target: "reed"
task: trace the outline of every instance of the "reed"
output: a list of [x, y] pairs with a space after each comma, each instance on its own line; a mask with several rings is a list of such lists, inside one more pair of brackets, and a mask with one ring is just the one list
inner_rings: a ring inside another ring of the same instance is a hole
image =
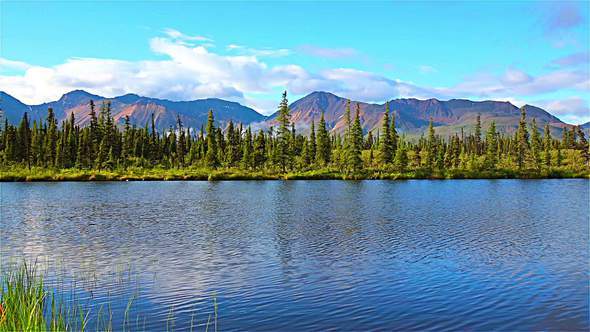
[[[25, 331], [86, 331], [91, 320], [96, 331], [131, 330], [145, 330], [146, 316], [141, 323], [139, 313], [134, 320], [131, 316], [131, 308], [138, 295], [134, 295], [129, 300], [123, 314], [124, 318], [121, 326], [113, 326], [113, 311], [110, 304], [102, 305], [93, 312], [78, 301], [74, 288], [64, 294], [63, 289], [56, 291], [45, 284], [43, 274], [38, 271], [36, 263], [30, 264], [24, 262], [20, 265], [13, 264], [3, 271], [1, 278], [0, 297], [0, 332]], [[213, 322], [210, 315], [203, 329], [207, 330], [211, 327], [217, 332], [217, 302], [214, 297], [214, 307]], [[166, 324], [167, 330], [174, 330], [176, 325], [173, 308], [170, 309]], [[194, 313], [191, 317], [190, 328], [193, 332], [195, 325]]]

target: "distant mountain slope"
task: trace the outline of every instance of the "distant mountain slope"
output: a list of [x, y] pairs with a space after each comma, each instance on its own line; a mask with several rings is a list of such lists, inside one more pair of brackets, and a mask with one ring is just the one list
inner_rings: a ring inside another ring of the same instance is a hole
[[179, 115], [185, 127], [198, 128], [206, 124], [208, 110], [213, 108], [217, 124], [224, 124], [230, 121], [238, 122], [246, 124], [263, 121], [266, 117], [252, 109], [237, 103], [213, 98], [189, 101], [174, 101], [144, 97], [133, 94], [128, 94], [113, 98], [107, 98], [91, 94], [82, 90], [75, 90], [63, 95], [59, 100], [38, 105], [26, 105], [4, 92], [0, 92], [0, 107], [11, 123], [18, 123], [26, 110], [32, 119], [37, 120], [46, 118], [48, 108], [53, 108], [57, 118], [60, 122], [68, 118], [73, 111], [77, 123], [83, 126], [88, 124], [90, 120], [89, 113], [89, 100], [95, 100], [97, 114], [103, 101], [110, 100], [114, 119], [119, 123], [123, 123], [125, 116], [128, 115], [132, 124], [143, 126], [150, 120], [152, 112], [155, 117], [156, 126], [161, 130], [175, 125], [177, 116]]
[[[66, 120], [73, 111], [78, 124], [85, 125], [89, 123], [89, 101], [94, 100], [98, 111], [103, 101], [110, 100], [112, 104], [112, 113], [116, 121], [122, 124], [126, 115], [130, 117], [131, 123], [143, 127], [154, 114], [158, 129], [162, 130], [175, 126], [177, 114], [180, 117], [185, 127], [199, 128], [206, 123], [208, 110], [213, 108], [217, 124], [226, 124], [229, 120], [242, 123], [246, 125], [266, 121], [266, 125], [276, 125], [276, 113], [267, 118], [254, 110], [237, 103], [213, 98], [190, 101], [173, 101], [139, 96], [134, 94], [128, 94], [109, 99], [80, 90], [75, 90], [63, 95], [59, 100], [38, 105], [27, 105], [4, 92], [0, 92], [0, 108], [11, 123], [18, 123], [26, 110], [33, 120], [46, 119], [47, 108], [52, 107], [59, 121]], [[520, 110], [509, 102], [495, 101], [473, 101], [461, 99], [442, 101], [435, 99], [420, 100], [412, 98], [403, 98], [390, 100], [390, 110], [395, 113], [397, 129], [412, 136], [419, 135], [424, 132], [428, 125], [429, 119], [433, 119], [437, 132], [444, 136], [462, 131], [468, 132], [473, 130], [477, 114], [481, 115], [482, 125], [485, 130], [491, 121], [495, 121], [499, 131], [505, 133], [513, 133], [517, 128], [520, 115]], [[327, 125], [332, 132], [342, 133], [345, 127], [344, 114], [346, 99], [328, 92], [314, 92], [290, 104], [291, 118], [300, 132], [306, 132], [313, 118], [317, 124], [323, 111]], [[351, 101], [351, 112], [354, 116], [357, 102], [360, 106], [362, 123], [365, 134], [371, 129], [375, 135], [381, 126], [385, 105]], [[543, 109], [534, 106], [526, 105], [528, 121], [535, 118], [540, 129], [548, 122], [554, 135], [560, 135], [562, 129], [566, 124]], [[590, 122], [583, 125], [587, 133], [590, 129]]]
[[31, 107], [21, 102], [17, 99], [6, 93], [0, 90], [0, 109], [5, 117], [12, 123], [17, 123], [22, 116], [23, 113], [27, 111], [31, 112], [30, 108]]
[[[508, 102], [492, 101], [472, 101], [460, 99], [455, 99], [447, 101], [440, 101], [436, 99], [421, 100], [404, 98], [389, 101], [390, 110], [396, 114], [396, 125], [399, 130], [411, 134], [418, 134], [424, 132], [431, 117], [441, 136], [460, 131], [462, 127], [466, 131], [472, 130], [476, 121], [477, 114], [481, 115], [482, 126], [487, 127], [491, 121], [495, 121], [499, 131], [511, 133], [517, 128], [520, 115], [520, 109]], [[346, 99], [327, 92], [314, 92], [290, 104], [291, 119], [302, 128], [307, 128], [312, 119], [319, 120], [322, 111], [324, 112], [327, 125], [333, 132], [342, 132], [345, 125], [344, 115]], [[355, 101], [351, 101], [351, 113], [354, 117], [357, 102], [360, 107], [360, 115], [365, 133], [372, 129], [375, 133], [381, 126], [381, 122], [385, 108], [385, 104], [373, 104]], [[534, 106], [526, 105], [527, 115], [529, 121], [535, 118], [539, 127], [549, 123], [555, 133], [560, 132], [565, 123], [542, 109]], [[272, 124], [276, 123], [276, 113], [269, 117], [267, 121]]]

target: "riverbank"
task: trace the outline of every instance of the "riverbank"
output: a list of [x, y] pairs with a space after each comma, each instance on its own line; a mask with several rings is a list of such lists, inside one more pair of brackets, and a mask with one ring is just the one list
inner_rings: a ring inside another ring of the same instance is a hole
[[352, 174], [346, 174], [334, 169], [325, 169], [284, 173], [264, 171], [248, 171], [240, 169], [208, 169], [198, 168], [176, 169], [152, 169], [134, 168], [115, 170], [50, 169], [42, 168], [33, 168], [29, 170], [20, 168], [0, 169], [0, 182], [87, 181], [220, 181], [243, 180], [397, 180], [420, 179], [533, 179], [556, 178], [590, 178], [590, 172], [586, 170], [575, 171], [557, 168], [542, 171], [528, 170], [521, 171], [508, 169], [489, 170], [453, 170], [441, 172], [437, 171], [432, 172], [426, 169], [422, 169], [405, 172], [396, 172], [374, 169]]

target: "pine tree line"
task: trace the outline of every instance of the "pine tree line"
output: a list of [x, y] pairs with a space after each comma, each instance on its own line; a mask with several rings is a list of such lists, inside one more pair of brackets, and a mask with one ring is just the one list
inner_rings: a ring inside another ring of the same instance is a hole
[[421, 172], [440, 174], [455, 170], [514, 170], [541, 173], [564, 167], [573, 171], [587, 170], [590, 157], [588, 142], [580, 127], [564, 128], [561, 139], [552, 138], [549, 126], [545, 125], [542, 136], [534, 120], [527, 124], [526, 113], [522, 107], [518, 129], [513, 136], [497, 133], [495, 123], [491, 123], [485, 134], [482, 133], [481, 120], [477, 117], [474, 133], [453, 135], [443, 138], [436, 134], [431, 120], [426, 135], [413, 142], [397, 132], [394, 114], [387, 104], [379, 132], [374, 136], [371, 131], [364, 135], [361, 124], [362, 115], [358, 103], [352, 115], [350, 101], [347, 102], [344, 116], [346, 125], [343, 135], [329, 133], [323, 113], [317, 124], [312, 120], [309, 135], [298, 134], [291, 120], [286, 91], [280, 103], [276, 126], [254, 132], [251, 128], [229, 122], [225, 128], [216, 127], [213, 110], [209, 111], [207, 125], [199, 131], [184, 127], [179, 117], [174, 128], [161, 133], [156, 129], [154, 115], [142, 129], [131, 125], [127, 116], [121, 129], [115, 125], [109, 102], [104, 102], [97, 115], [95, 104], [91, 101], [89, 105], [90, 126], [78, 127], [72, 112], [68, 120], [58, 125], [53, 109], [49, 109], [46, 121], [31, 123], [26, 112], [18, 126], [11, 125], [6, 121], [0, 131], [0, 162], [2, 167], [20, 166], [59, 169], [69, 168], [107, 170], [140, 167], [182, 168], [201, 167], [210, 169], [229, 168], [278, 172], [303, 171], [329, 168], [349, 175], [370, 170], [374, 172]]

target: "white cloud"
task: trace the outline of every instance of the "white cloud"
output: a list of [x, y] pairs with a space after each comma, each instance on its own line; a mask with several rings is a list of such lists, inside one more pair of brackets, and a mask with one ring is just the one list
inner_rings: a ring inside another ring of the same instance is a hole
[[431, 66], [427, 65], [422, 65], [420, 66], [419, 67], [419, 71], [423, 74], [430, 74], [438, 72], [438, 70]]
[[509, 68], [501, 75], [496, 75], [492, 73], [479, 73], [467, 78], [460, 83], [452, 87], [435, 88], [433, 92], [438, 92], [439, 95], [451, 97], [466, 97], [489, 98], [495, 98], [499, 96], [531, 96], [555, 92], [564, 90], [587, 91], [588, 74], [587, 70], [582, 69], [568, 70], [558, 70], [535, 76], [530, 75], [520, 70], [513, 68]]
[[502, 78], [503, 82], [509, 85], [517, 85], [527, 83], [531, 81], [531, 77], [523, 71], [519, 70], [515, 68], [509, 68], [504, 74]]
[[284, 48], [279, 49], [265, 48], [259, 49], [253, 48], [249, 48], [241, 45], [235, 44], [229, 44], [225, 49], [229, 51], [235, 52], [242, 55], [250, 55], [260, 57], [283, 57], [287, 56], [291, 54], [291, 50]]
[[[229, 55], [214, 52], [204, 44], [211, 40], [201, 36], [187, 36], [176, 30], [168, 29], [165, 37], [155, 37], [150, 40], [150, 47], [153, 52], [164, 56], [162, 60], [127, 61], [112, 59], [86, 58], [72, 58], [59, 65], [46, 67], [0, 58], [0, 68], [9, 68], [21, 70], [17, 75], [0, 72], [0, 89], [27, 103], [39, 103], [58, 99], [63, 93], [76, 89], [85, 89], [92, 93], [109, 97], [129, 93], [174, 100], [188, 100], [210, 97], [222, 98], [240, 102], [266, 114], [276, 111], [276, 99], [271, 99], [277, 90], [287, 89], [290, 94], [301, 95], [320, 90], [329, 91], [348, 98], [371, 102], [379, 102], [398, 97], [433, 98], [461, 98], [517, 100], [543, 99], [539, 95], [565, 90], [586, 92], [590, 91], [589, 73], [583, 68], [562, 68], [535, 76], [513, 67], [500, 74], [484, 72], [470, 76], [454, 86], [438, 87], [421, 86], [411, 82], [388, 78], [380, 74], [349, 68], [329, 68], [316, 72], [312, 72], [297, 64], [271, 65], [263, 60], [266, 56], [287, 56], [288, 49], [254, 49], [234, 43], [225, 47]], [[192, 40], [203, 43], [191, 44]]]
[[558, 117], [562, 120], [569, 123], [580, 124], [590, 121], [590, 105], [588, 100], [578, 96], [577, 96], [556, 100], [555, 99], [549, 100], [538, 100], [533, 103], [545, 109], [552, 114]]
[[0, 57], [0, 72], [4, 71], [13, 70], [26, 70], [30, 68], [31, 66], [25, 62], [9, 60], [4, 58]]
[[167, 36], [173, 39], [179, 40], [192, 41], [209, 42], [213, 42], [213, 39], [203, 36], [198, 35], [192, 36], [184, 34], [181, 32], [177, 30], [169, 28], [168, 28], [164, 30], [164, 32]]
[[552, 67], [559, 67], [563, 68], [570, 67], [574, 67], [580, 65], [584, 65], [588, 66], [590, 63], [590, 52], [586, 51], [584, 52], [579, 52], [567, 55], [553, 60], [550, 65]]
[[330, 48], [320, 47], [315, 45], [306, 45], [302, 45], [297, 48], [302, 53], [318, 57], [327, 58], [339, 58], [352, 57], [358, 55], [358, 51], [352, 48]]

